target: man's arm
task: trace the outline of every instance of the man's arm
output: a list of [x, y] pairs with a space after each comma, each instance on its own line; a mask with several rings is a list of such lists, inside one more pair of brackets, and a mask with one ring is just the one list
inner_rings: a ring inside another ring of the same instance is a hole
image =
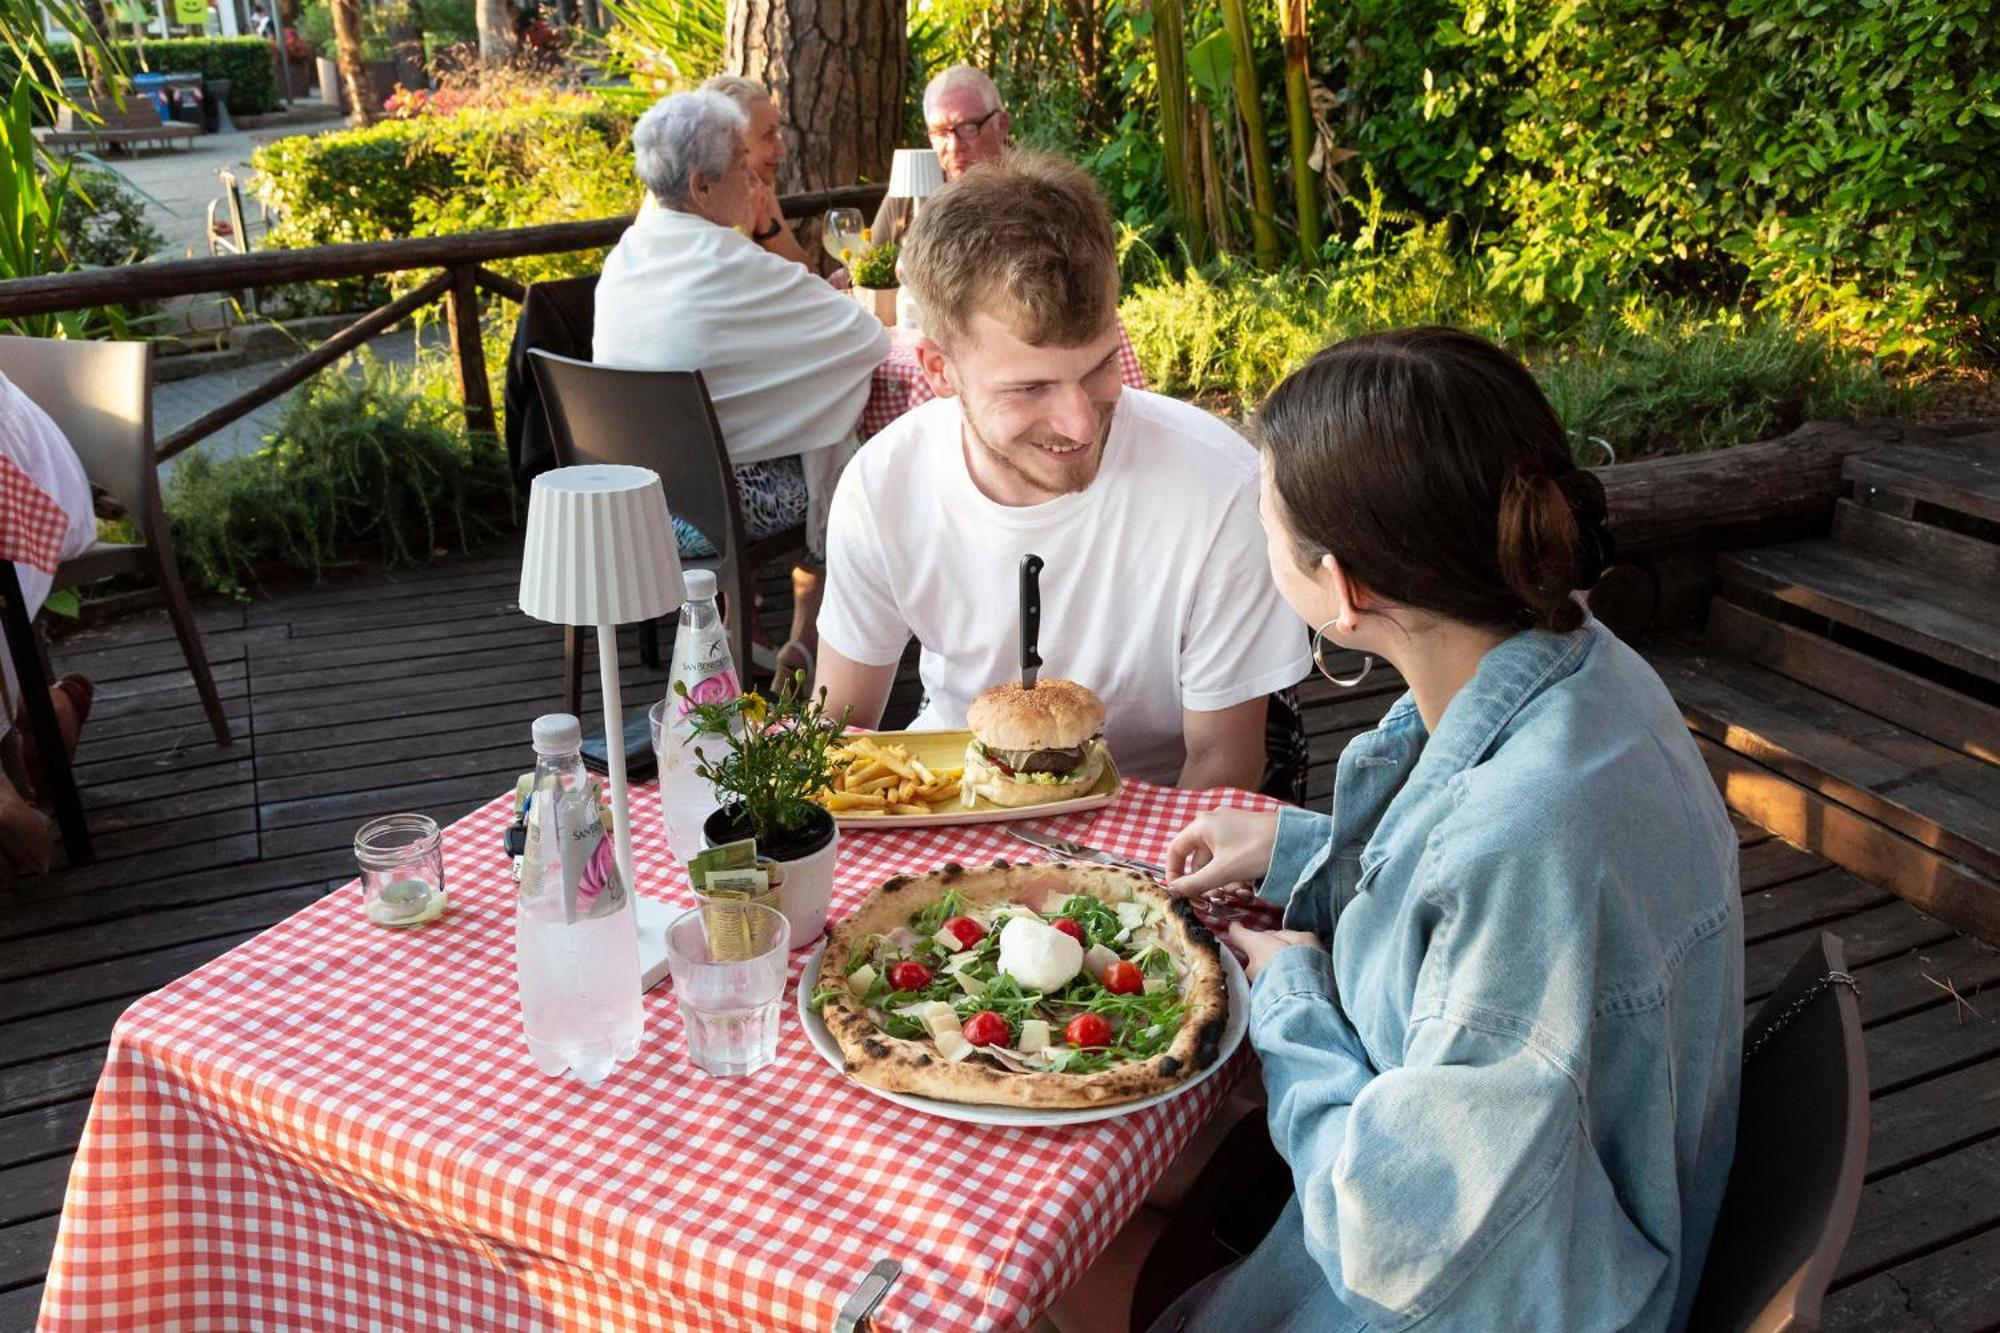
[[822, 640], [817, 660], [815, 687], [827, 690], [825, 710], [828, 715], [838, 717], [842, 709], [851, 706], [850, 724], [869, 729], [879, 726], [896, 675], [897, 663], [875, 666], [857, 662], [845, 656]]
[[1177, 786], [1194, 791], [1224, 786], [1256, 792], [1262, 780], [1266, 759], [1265, 728], [1268, 696], [1259, 696], [1244, 703], [1214, 711], [1183, 710], [1183, 732], [1187, 757]]

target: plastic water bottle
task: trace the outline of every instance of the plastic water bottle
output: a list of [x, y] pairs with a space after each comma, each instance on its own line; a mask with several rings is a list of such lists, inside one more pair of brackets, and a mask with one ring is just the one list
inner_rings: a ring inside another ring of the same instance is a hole
[[[695, 740], [689, 715], [692, 704], [727, 702], [742, 693], [726, 632], [716, 602], [716, 579], [713, 571], [696, 569], [685, 572], [686, 600], [679, 613], [664, 727], [658, 749], [660, 795], [663, 821], [671, 851], [684, 866], [702, 847], [702, 825], [719, 804], [712, 786], [696, 772]], [[687, 698], [683, 699], [676, 685], [685, 687]]]
[[632, 899], [617, 866], [614, 840], [608, 834], [580, 757], [581, 729], [576, 716], [550, 713], [532, 724], [537, 759], [517, 906], [517, 979], [527, 1046], [537, 1069], [552, 1076], [568, 1070], [588, 1086], [597, 1086], [618, 1062], [636, 1055], [643, 1032], [638, 944]]

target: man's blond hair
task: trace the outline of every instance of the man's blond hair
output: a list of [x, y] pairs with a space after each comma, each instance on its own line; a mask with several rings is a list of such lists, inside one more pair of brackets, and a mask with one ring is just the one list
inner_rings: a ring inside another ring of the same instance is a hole
[[973, 168], [926, 200], [905, 241], [900, 266], [920, 305], [925, 332], [945, 347], [968, 331], [974, 313], [984, 311], [1023, 341], [1036, 346], [1077, 347], [1101, 335], [1116, 318], [1118, 263], [1108, 208], [1092, 179], [1072, 164], [1047, 154], [1018, 151]]

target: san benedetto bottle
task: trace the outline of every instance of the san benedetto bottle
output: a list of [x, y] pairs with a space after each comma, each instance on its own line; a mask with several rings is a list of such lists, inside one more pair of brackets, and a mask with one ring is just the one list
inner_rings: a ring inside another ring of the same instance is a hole
[[597, 1086], [619, 1062], [636, 1055], [643, 1032], [638, 942], [632, 901], [617, 864], [614, 839], [605, 831], [600, 803], [580, 759], [580, 721], [570, 714], [549, 714], [536, 719], [531, 730], [537, 758], [517, 904], [516, 931], [517, 980], [526, 1040], [533, 1061], [544, 1074], [557, 1075], [567, 1070], [588, 1086]]

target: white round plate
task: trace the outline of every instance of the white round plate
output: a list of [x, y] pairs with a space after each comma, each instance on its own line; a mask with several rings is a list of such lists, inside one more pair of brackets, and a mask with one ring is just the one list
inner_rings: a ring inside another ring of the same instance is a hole
[[[1057, 1127], [1102, 1120], [1134, 1112], [1183, 1094], [1211, 1076], [1232, 1057], [1246, 1034], [1250, 995], [1248, 981], [1240, 965], [1226, 945], [1217, 944], [1224, 966], [1229, 1008], [1217, 1057], [1205, 1070], [1169, 1089], [1144, 1098], [1103, 1107], [1064, 1109], [1042, 1109], [953, 1102], [879, 1089], [850, 1078], [854, 1086], [902, 1106], [958, 1121], [983, 1125], [1021, 1127]], [[822, 942], [806, 960], [799, 979], [796, 1006], [803, 1027], [815, 1050], [846, 1078], [841, 1048], [808, 1000], [817, 986], [826, 946]]]

